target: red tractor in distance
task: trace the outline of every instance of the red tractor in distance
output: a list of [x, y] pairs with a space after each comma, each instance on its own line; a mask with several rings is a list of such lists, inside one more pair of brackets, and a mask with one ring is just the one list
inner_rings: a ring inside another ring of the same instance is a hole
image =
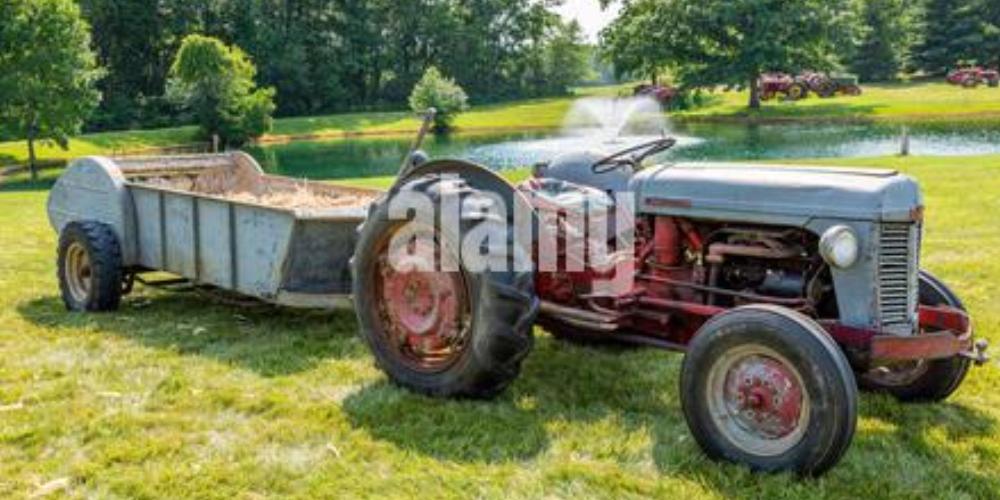
[[797, 101], [808, 97], [809, 92], [809, 88], [807, 84], [799, 79], [783, 73], [766, 73], [761, 76], [759, 83], [762, 100], [767, 101], [774, 99], [779, 96], [783, 96], [785, 100]]
[[665, 107], [669, 107], [681, 92], [675, 87], [656, 84], [640, 84], [634, 88], [633, 95], [636, 97], [650, 97]]
[[829, 98], [838, 95], [858, 96], [863, 94], [859, 84], [857, 76], [851, 75], [831, 75], [819, 72], [807, 71], [799, 75], [796, 80], [803, 83], [808, 87], [810, 91], [822, 98]]
[[971, 67], [951, 71], [946, 78], [949, 83], [967, 88], [975, 88], [982, 84], [986, 84], [990, 87], [996, 87], [1000, 86], [1000, 72], [993, 70], [988, 70], [981, 67]]

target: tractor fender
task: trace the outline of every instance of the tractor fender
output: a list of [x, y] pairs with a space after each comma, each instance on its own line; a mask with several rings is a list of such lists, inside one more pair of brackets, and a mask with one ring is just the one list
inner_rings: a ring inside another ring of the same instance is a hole
[[539, 226], [538, 214], [526, 196], [508, 181], [495, 172], [484, 166], [464, 160], [443, 159], [426, 162], [413, 168], [397, 181], [387, 195], [391, 198], [397, 194], [399, 189], [412, 179], [430, 175], [452, 175], [464, 181], [470, 186], [481, 191], [497, 196], [505, 205], [509, 223], [517, 225], [515, 242], [516, 248], [510, 249], [520, 258], [529, 258], [533, 253], [532, 249]]
[[493, 193], [503, 199], [507, 206], [508, 213], [512, 214], [515, 207], [521, 204], [520, 208], [536, 215], [529, 200], [513, 185], [500, 175], [486, 167], [475, 163], [463, 160], [444, 159], [426, 162], [414, 168], [396, 182], [389, 195], [395, 194], [398, 187], [415, 178], [428, 175], [453, 175], [467, 182], [470, 186], [483, 191]]

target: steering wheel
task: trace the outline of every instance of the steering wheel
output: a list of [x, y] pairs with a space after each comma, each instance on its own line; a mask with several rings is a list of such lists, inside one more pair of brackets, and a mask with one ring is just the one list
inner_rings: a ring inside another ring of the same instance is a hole
[[600, 174], [607, 173], [626, 166], [638, 167], [643, 160], [657, 154], [672, 148], [677, 144], [677, 140], [673, 138], [662, 138], [650, 142], [637, 145], [613, 154], [600, 160], [592, 165], [592, 171], [596, 174]]

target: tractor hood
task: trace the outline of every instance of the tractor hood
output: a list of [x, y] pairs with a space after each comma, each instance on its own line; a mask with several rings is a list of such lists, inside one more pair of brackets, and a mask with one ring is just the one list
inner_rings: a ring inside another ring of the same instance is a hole
[[721, 220], [804, 226], [816, 218], [874, 221], [910, 221], [919, 216], [923, 201], [918, 184], [908, 176], [889, 170], [713, 163], [692, 163], [661, 166], [647, 169], [636, 175], [631, 182], [631, 191], [636, 194], [639, 213], [671, 215]]

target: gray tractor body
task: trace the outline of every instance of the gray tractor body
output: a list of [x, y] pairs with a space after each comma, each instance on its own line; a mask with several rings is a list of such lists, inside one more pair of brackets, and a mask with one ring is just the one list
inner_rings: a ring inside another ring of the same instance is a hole
[[806, 167], [705, 163], [660, 166], [644, 170], [633, 177], [630, 187], [636, 198], [637, 213], [744, 224], [802, 228], [820, 236], [833, 227], [843, 225], [851, 227], [860, 239], [861, 255], [856, 264], [847, 269], [832, 269], [841, 322], [847, 326], [879, 330], [898, 335], [912, 335], [916, 333], [921, 227], [923, 200], [918, 184], [911, 178], [895, 171]]

